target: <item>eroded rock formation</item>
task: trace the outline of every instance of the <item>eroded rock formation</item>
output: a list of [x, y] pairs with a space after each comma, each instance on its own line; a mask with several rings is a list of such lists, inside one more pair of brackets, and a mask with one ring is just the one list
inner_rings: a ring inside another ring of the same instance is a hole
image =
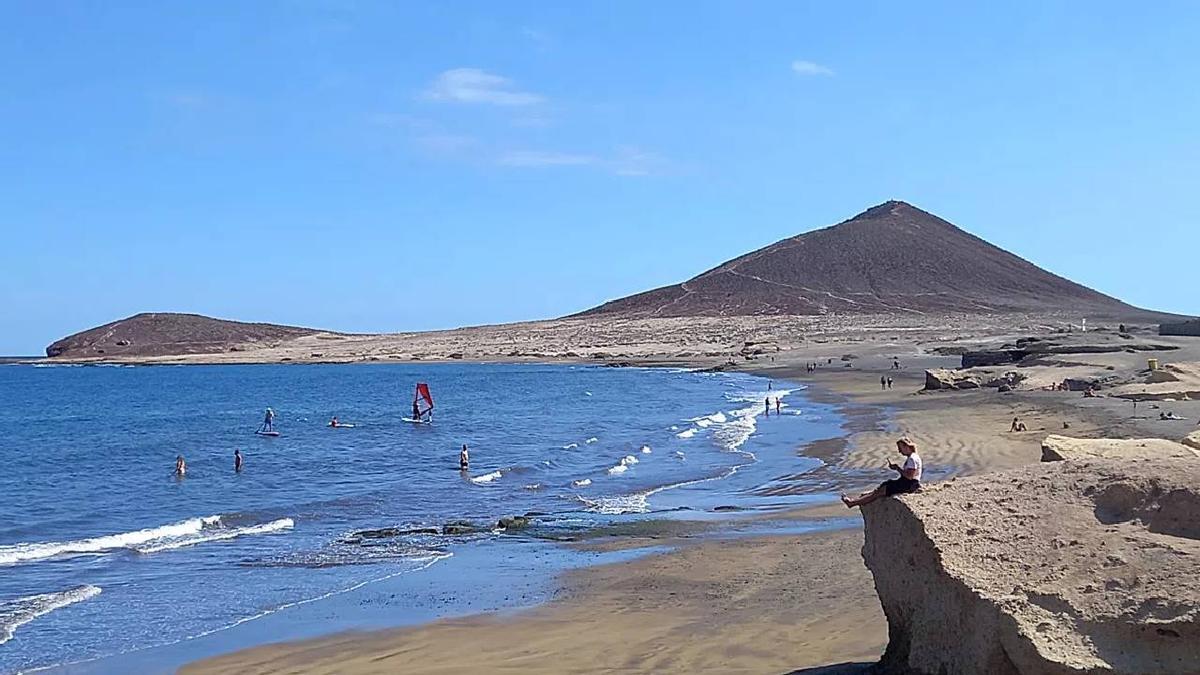
[[930, 487], [919, 493], [881, 500], [863, 508], [866, 536], [863, 552], [889, 623], [889, 645], [880, 666], [883, 672], [944, 674], [987, 673], [992, 675], [1110, 673], [1182, 675], [1200, 670], [1200, 463], [1192, 459], [1124, 459], [1079, 460], [1035, 465], [1011, 471], [964, 478]]

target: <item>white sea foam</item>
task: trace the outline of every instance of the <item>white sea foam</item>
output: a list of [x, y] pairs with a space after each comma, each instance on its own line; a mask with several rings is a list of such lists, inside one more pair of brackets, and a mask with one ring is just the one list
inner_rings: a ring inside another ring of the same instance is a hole
[[644, 454], [650, 454], [653, 452], [652, 451], [651, 447], [647, 445], [643, 445], [641, 448], [641, 452]]
[[691, 428], [692, 429], [687, 429], [677, 434], [676, 433], [677, 438], [684, 439], [688, 439], [693, 437], [697, 433], [697, 429]]
[[609, 515], [616, 515], [630, 513], [644, 513], [649, 510], [647, 493], [639, 493], [630, 495], [610, 497], [599, 497], [592, 499], [585, 498], [581, 496], [579, 498], [585, 505], [587, 511]]
[[524, 485], [522, 489], [529, 490], [538, 490], [542, 487], [540, 483], [534, 483], [532, 484]]
[[621, 464], [628, 466], [629, 465], [637, 464], [639, 461], [637, 457], [632, 455], [628, 455], [621, 459]]
[[90, 585], [84, 585], [66, 591], [28, 596], [0, 604], [0, 645], [11, 640], [17, 628], [53, 611], [93, 597], [101, 593], [101, 588]]
[[578, 444], [576, 443], [570, 443], [563, 446], [562, 445], [562, 449], [573, 449], [578, 448]]
[[585, 443], [590, 444], [594, 443], [598, 441], [598, 437], [591, 437], [587, 439], [586, 439]]
[[609, 468], [606, 472], [610, 475], [618, 475], [627, 471], [628, 466], [622, 463]]
[[577, 487], [585, 487], [591, 485], [592, 481], [586, 478], [584, 479], [576, 480], [572, 481], [572, 486]]
[[20, 543], [0, 547], [0, 564], [13, 564], [40, 560], [62, 555], [97, 554], [116, 549], [130, 548], [164, 539], [175, 539], [197, 534], [207, 528], [219, 526], [221, 516], [209, 516], [201, 518], [193, 518], [180, 522], [158, 527], [73, 541], [59, 542]]
[[480, 476], [469, 478], [474, 483], [479, 484], [483, 484], [491, 482], [502, 477], [502, 472], [498, 470]]
[[248, 535], [265, 534], [294, 528], [294, 521], [290, 518], [282, 518], [262, 524], [242, 527], [210, 529], [203, 530], [196, 535], [152, 542], [148, 544], [132, 547], [138, 552], [144, 554], [156, 553], [209, 542], [226, 540]]

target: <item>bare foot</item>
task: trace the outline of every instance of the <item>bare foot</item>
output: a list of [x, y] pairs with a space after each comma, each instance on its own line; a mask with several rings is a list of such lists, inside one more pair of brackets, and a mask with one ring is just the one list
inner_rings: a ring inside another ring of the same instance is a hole
[[841, 500], [848, 508], [852, 508], [855, 506], [850, 499], [844, 494], [841, 496]]

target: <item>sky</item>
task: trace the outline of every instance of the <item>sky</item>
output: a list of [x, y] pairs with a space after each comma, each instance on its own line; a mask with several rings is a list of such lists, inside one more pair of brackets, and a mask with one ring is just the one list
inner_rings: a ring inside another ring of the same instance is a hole
[[1200, 314], [1195, 276], [1200, 224], [1200, 3], [1052, 2], [490, 2], [412, 3], [324, 0], [233, 2], [0, 2], [0, 354], [37, 354], [59, 337], [142, 311], [186, 311], [226, 318], [365, 332], [431, 329], [562, 316], [632, 293], [682, 281], [737, 255], [847, 218], [888, 199], [906, 200], [1056, 273], [1143, 307]]

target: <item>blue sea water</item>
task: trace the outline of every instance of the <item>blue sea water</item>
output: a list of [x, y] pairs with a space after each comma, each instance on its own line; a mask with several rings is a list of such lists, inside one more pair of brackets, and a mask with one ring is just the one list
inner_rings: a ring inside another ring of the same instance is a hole
[[[539, 570], [539, 579], [580, 561], [554, 545], [485, 528], [467, 537], [420, 534], [374, 539], [354, 538], [363, 529], [436, 527], [458, 519], [492, 525], [502, 516], [536, 511], [542, 527], [563, 532], [646, 517], [719, 517], [729, 509], [775, 509], [807, 499], [804, 489], [778, 490], [821, 464], [796, 452], [805, 441], [837, 435], [839, 421], [830, 407], [807, 401], [798, 387], [744, 374], [552, 365], [374, 365], [126, 367], [0, 366], [0, 429], [0, 674], [65, 664], [94, 673], [152, 666], [172, 648], [191, 657], [250, 642], [291, 638], [325, 630], [422, 620], [449, 613], [519, 606], [546, 590], [460, 592], [464, 578]], [[437, 405], [432, 425], [404, 424], [416, 381], [429, 383]], [[278, 439], [254, 435], [266, 406], [275, 408]], [[383, 601], [387, 610], [323, 611], [345, 596], [362, 605]], [[471, 469], [460, 473], [457, 453], [464, 442], [471, 448]], [[765, 415], [765, 398], [783, 397], [783, 415]], [[189, 464], [186, 478], [172, 476], [177, 454]], [[234, 448], [245, 456], [245, 470], [233, 472]], [[354, 428], [327, 428], [333, 415]]]

